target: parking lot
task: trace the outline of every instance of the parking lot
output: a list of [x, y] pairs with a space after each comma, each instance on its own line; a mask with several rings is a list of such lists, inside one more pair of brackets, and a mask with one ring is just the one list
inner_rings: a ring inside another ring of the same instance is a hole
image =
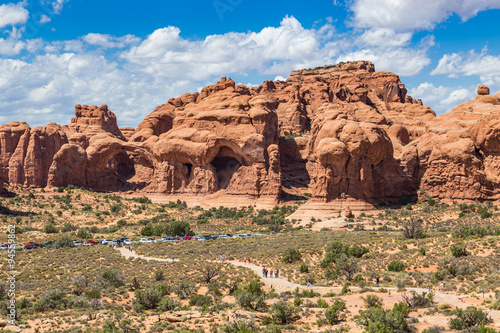
[[[110, 245], [114, 246], [129, 245], [144, 243], [158, 243], [167, 242], [190, 241], [204, 241], [221, 239], [242, 238], [262, 236], [262, 234], [237, 234], [233, 235], [229, 234], [223, 234], [219, 235], [189, 236], [180, 237], [166, 236], [156, 239], [145, 237], [137, 239], [123, 238], [115, 239], [109, 239], [95, 240], [89, 239], [81, 241], [79, 240], [73, 240], [73, 243], [71, 247], [92, 246], [99, 245]], [[58, 246], [55, 241], [48, 241], [41, 243], [30, 241], [23, 246], [19, 244], [0, 244], [0, 250], [6, 250], [10, 248], [18, 249], [31, 250], [41, 248]]]

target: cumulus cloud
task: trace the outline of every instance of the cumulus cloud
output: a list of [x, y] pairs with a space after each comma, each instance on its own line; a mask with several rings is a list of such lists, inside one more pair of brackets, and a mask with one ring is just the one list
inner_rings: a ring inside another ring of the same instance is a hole
[[354, 0], [350, 8], [354, 12], [353, 23], [355, 26], [363, 28], [388, 28], [400, 31], [410, 31], [426, 29], [432, 29], [435, 25], [447, 19], [453, 14], [459, 15], [463, 21], [465, 21], [477, 15], [478, 12], [490, 9], [500, 9], [500, 2], [497, 0], [422, 0], [417, 1], [411, 0]]
[[23, 7], [26, 5], [24, 2], [22, 2], [15, 4], [12, 3], [0, 5], [0, 28], [8, 26], [22, 25], [28, 20], [29, 16], [29, 12]]
[[99, 46], [105, 49], [110, 48], [123, 48], [131, 45], [136, 44], [142, 40], [137, 37], [132, 35], [128, 35], [121, 37], [116, 37], [106, 34], [90, 33], [82, 37], [83, 41], [91, 45]]
[[358, 39], [359, 42], [363, 44], [379, 46], [380, 47], [399, 47], [406, 46], [410, 41], [412, 37], [412, 33], [397, 33], [393, 30], [388, 28], [373, 28], [365, 31]]
[[12, 38], [4, 39], [0, 38], [0, 55], [8, 56], [12, 56], [17, 55], [26, 47], [26, 43], [22, 42]]
[[470, 100], [475, 97], [474, 87], [462, 88], [464, 87], [450, 87], [440, 86], [436, 87], [433, 83], [425, 82], [420, 84], [417, 88], [409, 89], [408, 94], [415, 98], [422, 99], [423, 103], [427, 105], [431, 105], [434, 110], [438, 114], [440, 114], [451, 111], [455, 106], [466, 101]]
[[233, 32], [219, 35], [211, 35], [202, 40], [191, 40], [180, 38], [180, 29], [176, 27], [168, 27], [156, 30], [138, 45], [123, 53], [122, 58], [129, 62], [136, 70], [152, 75], [173, 78], [185, 78], [193, 80], [206, 79], [214, 75], [238, 73], [240, 74], [251, 71], [256, 71], [261, 74], [274, 75], [286, 75], [292, 70], [302, 66], [323, 64], [330, 57], [331, 45], [323, 45], [323, 41], [331, 36], [331, 27], [327, 25], [318, 30], [312, 29], [304, 29], [300, 23], [293, 17], [285, 17], [279, 27], [267, 27], [258, 32], [237, 33]]
[[452, 78], [457, 78], [461, 76], [478, 76], [482, 83], [489, 85], [496, 85], [500, 86], [500, 55], [489, 55], [487, 48], [484, 48], [481, 53], [476, 53], [473, 49], [466, 54], [460, 53], [445, 54], [439, 61], [438, 65], [431, 73], [431, 75], [446, 75]]

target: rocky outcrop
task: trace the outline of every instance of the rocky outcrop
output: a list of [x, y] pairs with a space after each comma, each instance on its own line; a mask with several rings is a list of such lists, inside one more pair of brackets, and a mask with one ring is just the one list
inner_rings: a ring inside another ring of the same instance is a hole
[[32, 187], [77, 185], [103, 191], [137, 190], [149, 193], [205, 195], [215, 193], [250, 196], [254, 198], [278, 198], [284, 189], [285, 194], [298, 197], [312, 196], [316, 203], [327, 202], [344, 210], [346, 202], [351, 207], [410, 198], [431, 196], [444, 199], [500, 199], [500, 95], [492, 96], [487, 86], [479, 86], [477, 98], [458, 106], [449, 113], [437, 117], [431, 109], [411, 97], [397, 75], [386, 72], [377, 72], [373, 64], [364, 60], [310, 69], [294, 71], [286, 81], [266, 81], [261, 85], [250, 89], [226, 77], [194, 94], [187, 93], [159, 106], [134, 129], [129, 127], [118, 128], [116, 117], [106, 106], [75, 105], [75, 116], [67, 127], [52, 123], [44, 127], [31, 128], [25, 123], [14, 122], [0, 127], [0, 181]]
[[500, 143], [499, 139], [500, 129], [500, 95], [494, 96], [489, 95], [489, 89], [485, 86], [479, 86], [477, 97], [454, 108], [450, 113], [444, 114], [427, 123], [426, 131], [419, 139], [412, 142], [404, 148], [400, 157], [402, 164], [406, 165], [408, 177], [414, 180], [416, 187], [420, 190], [419, 194], [423, 199], [427, 195], [440, 199], [493, 200], [500, 198]]

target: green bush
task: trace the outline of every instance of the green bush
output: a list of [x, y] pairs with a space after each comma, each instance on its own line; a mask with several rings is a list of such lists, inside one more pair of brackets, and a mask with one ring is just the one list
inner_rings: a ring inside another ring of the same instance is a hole
[[302, 257], [300, 253], [297, 249], [293, 248], [289, 248], [283, 253], [282, 257], [282, 261], [286, 263], [292, 263], [301, 260]]
[[319, 298], [317, 302], [317, 307], [320, 308], [328, 308], [328, 304], [324, 299], [320, 298]]
[[332, 305], [326, 309], [325, 309], [324, 313], [327, 320], [330, 325], [335, 325], [339, 323], [340, 321], [345, 320], [346, 314], [346, 303], [343, 301], [339, 299], [335, 299]]
[[460, 257], [467, 256], [468, 254], [465, 245], [461, 245], [453, 244], [450, 248], [451, 252], [454, 257]]
[[125, 283], [123, 278], [123, 274], [120, 271], [112, 269], [111, 270], [107, 270], [102, 273], [102, 279], [110, 285], [116, 288], [117, 288], [124, 285]]
[[381, 307], [383, 303], [382, 299], [376, 295], [372, 294], [369, 294], [365, 297], [361, 297], [365, 303], [366, 307], [369, 308], [377, 307]]
[[304, 263], [303, 262], [299, 268], [300, 273], [307, 273], [309, 272], [308, 265]]
[[213, 304], [213, 300], [211, 296], [207, 295], [201, 295], [195, 294], [190, 297], [189, 304], [191, 306], [200, 306], [198, 307], [206, 306], [210, 306]]
[[465, 310], [458, 308], [454, 311], [455, 318], [452, 318], [449, 322], [450, 329], [471, 331], [472, 328], [479, 328], [492, 322], [492, 320], [488, 313], [484, 311], [473, 306], [468, 306]]
[[369, 333], [389, 333], [393, 332], [398, 333], [412, 332], [406, 317], [410, 309], [401, 303], [396, 303], [392, 310], [385, 310], [380, 307], [376, 307], [360, 312], [357, 322], [360, 326], [366, 327], [364, 332]]
[[160, 289], [161, 288], [151, 287], [144, 290], [135, 290], [135, 298], [134, 307], [136, 311], [144, 309], [157, 309], [164, 295]]
[[396, 260], [397, 261], [393, 261], [387, 266], [387, 270], [390, 271], [395, 272], [399, 272], [404, 271], [406, 267], [404, 263], [400, 261]]
[[48, 224], [46, 224], [44, 228], [44, 232], [49, 234], [50, 233], [58, 233], [59, 231], [60, 230], [51, 223]]
[[287, 303], [281, 300], [272, 305], [270, 312], [274, 323], [279, 324], [288, 324], [297, 319], [298, 315], [298, 310], [294, 306]]
[[164, 297], [160, 302], [158, 306], [159, 309], [163, 311], [172, 311], [176, 309], [181, 307], [181, 303], [170, 298], [166, 297]]

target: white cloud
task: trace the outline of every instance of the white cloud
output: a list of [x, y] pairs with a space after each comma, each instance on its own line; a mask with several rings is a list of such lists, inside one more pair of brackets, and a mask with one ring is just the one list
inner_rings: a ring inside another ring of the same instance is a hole
[[258, 32], [236, 33], [232, 32], [220, 35], [211, 35], [202, 40], [191, 40], [180, 38], [180, 30], [176, 27], [169, 27], [156, 30], [139, 45], [122, 54], [122, 58], [133, 64], [133, 69], [151, 75], [172, 78], [183, 78], [193, 80], [203, 80], [215, 75], [256, 71], [262, 74], [275, 75], [287, 75], [292, 70], [308, 64], [323, 64], [331, 58], [329, 45], [322, 46], [322, 42], [332, 34], [329, 24], [317, 30], [313, 29], [304, 29], [294, 17], [285, 17], [279, 27], [267, 27]]
[[51, 18], [50, 17], [46, 15], [42, 15], [40, 18], [39, 23], [44, 24], [42, 23], [47, 23], [51, 21]]
[[0, 5], [0, 28], [7, 26], [21, 25], [27, 22], [29, 16], [29, 12], [24, 7], [26, 4], [23, 2], [16, 4], [11, 3]]
[[48, 1], [52, 6], [52, 7], [54, 14], [60, 14], [63, 8], [64, 3], [70, 1], [68, 0], [52, 0]]
[[381, 47], [399, 47], [407, 45], [410, 41], [412, 37], [412, 33], [395, 33], [392, 29], [386, 28], [373, 28], [375, 29], [366, 30], [358, 39], [358, 41], [364, 44], [369, 45], [373, 45]]
[[439, 61], [438, 65], [431, 73], [431, 75], [446, 75], [452, 78], [457, 78], [461, 76], [478, 76], [483, 84], [500, 86], [500, 55], [489, 55], [486, 47], [479, 54], [472, 50], [466, 54], [457, 53], [445, 54]]
[[417, 1], [413, 0], [355, 0], [350, 8], [354, 13], [353, 22], [355, 26], [363, 28], [389, 28], [399, 31], [410, 31], [426, 29], [432, 29], [436, 24], [445, 20], [454, 13], [458, 14], [464, 21], [476, 16], [478, 12], [490, 9], [496, 9], [500, 8], [500, 2], [496, 0], [421, 0]]
[[123, 48], [135, 44], [140, 43], [141, 39], [137, 37], [132, 35], [128, 35], [121, 37], [114, 37], [107, 34], [90, 33], [82, 37], [83, 41], [91, 45], [99, 46], [103, 48]]
[[440, 86], [436, 87], [433, 83], [425, 82], [413, 89], [409, 89], [408, 94], [415, 98], [422, 99], [423, 103], [432, 107], [437, 114], [440, 114], [451, 111], [456, 105], [472, 99], [476, 96], [474, 91], [474, 87], [465, 88], [461, 87], [450, 87]]
[[10, 38], [8, 39], [4, 39], [0, 38], [0, 55], [8, 56], [12, 56], [17, 55], [26, 47], [26, 43], [15, 39]]

